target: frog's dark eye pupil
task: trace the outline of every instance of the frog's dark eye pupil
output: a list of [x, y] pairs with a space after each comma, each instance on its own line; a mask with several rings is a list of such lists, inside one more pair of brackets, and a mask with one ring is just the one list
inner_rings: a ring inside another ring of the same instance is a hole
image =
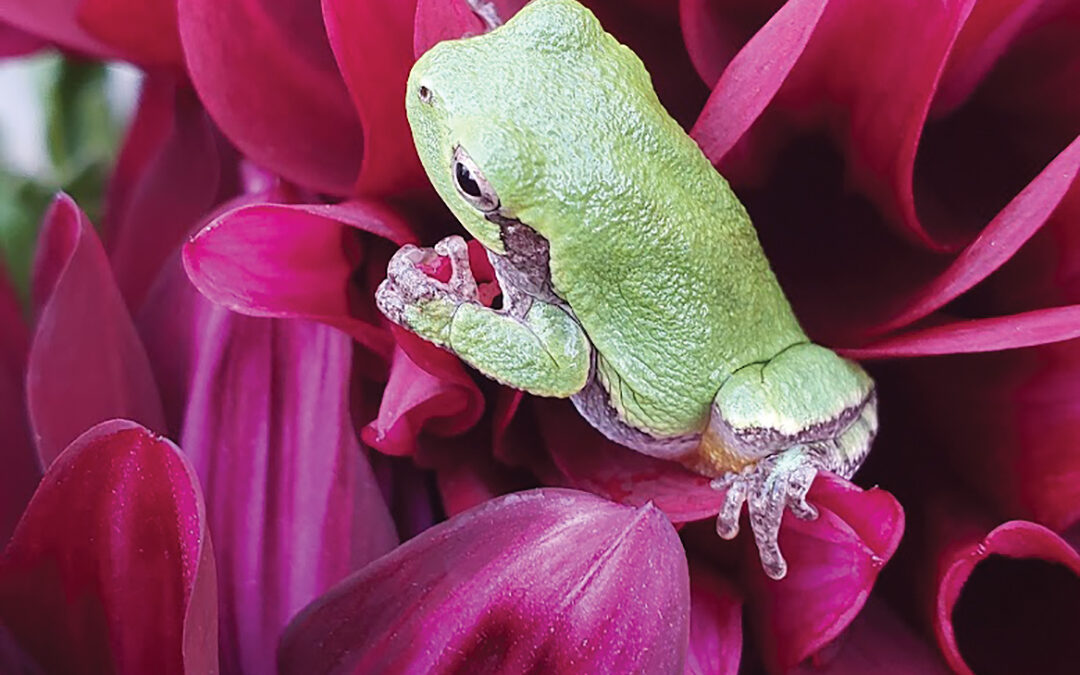
[[464, 194], [477, 198], [482, 197], [482, 191], [479, 185], [473, 177], [469, 169], [462, 162], [455, 162], [455, 175], [459, 187]]

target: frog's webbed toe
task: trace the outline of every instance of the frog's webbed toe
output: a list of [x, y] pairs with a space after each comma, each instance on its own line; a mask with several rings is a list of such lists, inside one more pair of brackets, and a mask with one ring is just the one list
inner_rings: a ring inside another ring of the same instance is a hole
[[818, 511], [806, 501], [806, 496], [821, 465], [820, 459], [808, 446], [799, 445], [777, 454], [763, 459], [737, 473], [731, 472], [713, 481], [712, 488], [727, 490], [724, 504], [717, 518], [716, 527], [718, 535], [725, 539], [733, 539], [739, 533], [739, 521], [743, 504], [747, 504], [751, 526], [763, 568], [770, 578], [781, 579], [787, 574], [787, 565], [779, 548], [778, 536], [784, 512], [788, 507], [798, 518], [811, 520], [817, 517]]

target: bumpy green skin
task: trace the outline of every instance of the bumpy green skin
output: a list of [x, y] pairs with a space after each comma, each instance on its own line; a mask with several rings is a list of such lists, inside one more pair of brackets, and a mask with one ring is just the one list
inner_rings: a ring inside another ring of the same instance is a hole
[[[437, 45], [419, 60], [410, 76], [407, 106], [420, 157], [436, 188], [467, 229], [492, 251], [503, 251], [498, 229], [458, 195], [448, 168], [455, 144], [466, 148], [500, 197], [503, 214], [529, 224], [549, 242], [553, 288], [568, 303], [598, 353], [598, 373], [614, 404], [630, 425], [663, 437], [702, 430], [707, 421], [710, 405], [721, 384], [741, 365], [767, 360], [791, 344], [806, 340], [765, 258], [745, 210], [697, 146], [660, 105], [639, 57], [604, 31], [591, 15], [570, 2], [533, 2], [504, 27], [486, 35]], [[414, 93], [421, 84], [431, 90], [435, 102], [425, 105]]]

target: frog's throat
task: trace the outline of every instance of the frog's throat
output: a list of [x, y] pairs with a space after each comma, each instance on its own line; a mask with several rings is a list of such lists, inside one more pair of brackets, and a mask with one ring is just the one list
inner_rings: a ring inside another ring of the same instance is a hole
[[767, 457], [797, 446], [807, 447], [818, 455], [824, 468], [844, 478], [850, 478], [858, 469], [866, 458], [877, 431], [877, 401], [875, 389], [871, 389], [860, 403], [844, 409], [838, 414], [826, 421], [810, 425], [794, 434], [786, 434], [771, 428], [735, 428], [724, 419], [714, 403], [710, 421], [693, 456], [683, 459], [682, 463], [695, 472], [710, 476], [721, 476], [731, 472], [739, 472]]

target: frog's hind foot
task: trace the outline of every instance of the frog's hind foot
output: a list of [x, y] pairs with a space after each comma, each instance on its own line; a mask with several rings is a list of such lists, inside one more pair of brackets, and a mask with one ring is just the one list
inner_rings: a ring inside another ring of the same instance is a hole
[[731, 472], [713, 481], [711, 485], [714, 489], [727, 491], [724, 503], [715, 523], [718, 536], [731, 540], [739, 533], [739, 522], [743, 504], [747, 503], [751, 527], [764, 571], [770, 578], [778, 580], [786, 576], [787, 564], [779, 548], [778, 536], [784, 512], [787, 507], [800, 519], [812, 520], [818, 517], [817, 509], [806, 501], [806, 496], [821, 466], [817, 455], [809, 446], [799, 445], [778, 454], [763, 459], [739, 472]]

